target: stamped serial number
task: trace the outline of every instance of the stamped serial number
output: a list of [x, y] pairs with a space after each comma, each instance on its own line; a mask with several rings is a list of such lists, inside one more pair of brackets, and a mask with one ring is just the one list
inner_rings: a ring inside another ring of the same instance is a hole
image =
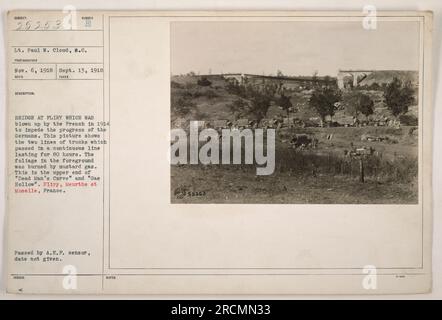
[[186, 188], [182, 187], [179, 187], [175, 189], [174, 194], [177, 199], [189, 198], [198, 197], [202, 197], [206, 196], [206, 191], [191, 191]]

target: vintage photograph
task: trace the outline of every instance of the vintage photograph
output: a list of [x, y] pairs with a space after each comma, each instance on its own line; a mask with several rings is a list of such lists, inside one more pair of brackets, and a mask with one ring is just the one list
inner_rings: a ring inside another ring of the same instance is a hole
[[420, 41], [418, 21], [379, 21], [375, 29], [368, 29], [358, 20], [313, 22], [304, 21], [268, 22], [243, 21], [207, 22], [171, 22], [171, 157], [171, 203], [352, 204], [418, 204], [419, 86]]

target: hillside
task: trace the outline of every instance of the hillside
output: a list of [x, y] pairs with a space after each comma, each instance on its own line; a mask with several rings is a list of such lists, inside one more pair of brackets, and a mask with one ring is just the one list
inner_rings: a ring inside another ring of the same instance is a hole
[[233, 116], [228, 106], [239, 97], [237, 95], [231, 94], [226, 90], [227, 82], [221, 77], [211, 77], [210, 80], [212, 84], [209, 86], [204, 87], [197, 84], [199, 77], [197, 76], [173, 76], [171, 84], [171, 94], [172, 104], [181, 98], [189, 100], [195, 105], [187, 115], [180, 115], [171, 113], [171, 120], [173, 121], [177, 118], [183, 118], [187, 120], [221, 120], [219, 119], [234, 120]]
[[[223, 119], [232, 121], [236, 119], [228, 106], [240, 97], [227, 91], [228, 82], [220, 76], [213, 76], [209, 77], [211, 84], [210, 86], [201, 86], [197, 84], [199, 76], [184, 76], [173, 76], [171, 80], [171, 94], [172, 104], [179, 100], [180, 98], [190, 100], [194, 105], [191, 112], [186, 115], [179, 115], [172, 112], [171, 119], [173, 121], [178, 118], [183, 118], [187, 120], [218, 120]], [[291, 93], [291, 101], [293, 105], [297, 110], [296, 117], [303, 119], [307, 119], [311, 117], [317, 117], [316, 112], [309, 107], [308, 102], [311, 94], [311, 90], [304, 90]], [[280, 116], [287, 116], [286, 112], [282, 110], [276, 105], [272, 103], [267, 113], [266, 118], [272, 118]], [[246, 99], [242, 99], [246, 102], [251, 103]]]
[[358, 84], [361, 86], [369, 86], [375, 83], [380, 85], [391, 82], [395, 78], [397, 78], [403, 82], [411, 81], [414, 85], [418, 85], [418, 71], [412, 71], [390, 70], [384, 70], [380, 71], [375, 71], [370, 74]]
[[[195, 75], [183, 75], [179, 76], [173, 76], [171, 80], [171, 102], [172, 106], [171, 119], [173, 123], [176, 119], [193, 120], [203, 120], [207, 121], [218, 120], [226, 120], [235, 121], [235, 115], [230, 108], [234, 102], [240, 99], [247, 104], [251, 103], [248, 99], [242, 98], [228, 89], [229, 82], [220, 75], [205, 76], [210, 82], [206, 85], [197, 84], [203, 77]], [[302, 120], [306, 120], [314, 117], [318, 117], [317, 113], [308, 105], [312, 90], [302, 89], [290, 91], [290, 100], [296, 112], [292, 116]], [[381, 85], [390, 82], [396, 77], [404, 81], [411, 81], [416, 84], [418, 75], [413, 71], [375, 71], [360, 82], [360, 86], [368, 86], [374, 83]], [[383, 99], [383, 90], [367, 90], [359, 89], [364, 93], [370, 96], [374, 102], [375, 115], [387, 117], [391, 117], [391, 113], [385, 105]], [[288, 114], [272, 101], [265, 118], [271, 119], [278, 117], [286, 117]], [[178, 112], [176, 107], [186, 103], [187, 107], [183, 112]], [[410, 108], [410, 114], [417, 115], [417, 105]], [[337, 117], [344, 113], [342, 109], [336, 112]], [[253, 116], [249, 116], [249, 120], [253, 119]]]

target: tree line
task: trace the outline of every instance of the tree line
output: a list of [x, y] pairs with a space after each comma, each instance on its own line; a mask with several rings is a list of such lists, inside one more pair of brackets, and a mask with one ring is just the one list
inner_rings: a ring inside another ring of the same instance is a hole
[[[289, 116], [291, 112], [296, 112], [296, 106], [292, 105], [293, 97], [291, 93], [283, 87], [283, 81], [274, 81], [260, 84], [252, 83], [245, 83], [227, 82], [226, 91], [238, 97], [228, 105], [229, 111], [237, 118], [253, 118], [259, 121], [265, 118], [268, 111], [272, 103], [278, 105]], [[313, 83], [310, 97], [308, 101], [309, 107], [313, 109], [324, 122], [328, 115], [331, 119], [340, 108], [344, 108], [347, 114], [356, 117], [361, 114], [367, 116], [374, 114], [374, 101], [370, 95], [354, 88], [348, 91], [342, 91], [333, 82], [319, 83]], [[403, 116], [407, 113], [409, 108], [415, 101], [415, 93], [411, 82], [407, 81], [403, 81], [395, 77], [392, 81], [382, 86], [377, 85], [378, 91], [383, 91], [383, 98], [387, 107], [395, 117]], [[172, 111], [182, 116], [192, 111], [196, 106], [192, 99], [187, 99], [183, 97], [176, 98], [172, 97]], [[211, 87], [211, 82], [206, 79], [199, 79], [197, 85], [204, 87]]]
[[[361, 114], [368, 116], [374, 113], [374, 101], [369, 95], [358, 90], [352, 90], [344, 93], [336, 87], [328, 86], [324, 86], [315, 88], [309, 101], [309, 105], [316, 110], [319, 116], [324, 120], [326, 116], [333, 117], [342, 102], [347, 113], [353, 116], [357, 116]], [[415, 101], [415, 96], [413, 87], [411, 81], [404, 82], [395, 77], [392, 81], [383, 87], [383, 95], [384, 101], [387, 107], [396, 118], [407, 113], [409, 108]]]

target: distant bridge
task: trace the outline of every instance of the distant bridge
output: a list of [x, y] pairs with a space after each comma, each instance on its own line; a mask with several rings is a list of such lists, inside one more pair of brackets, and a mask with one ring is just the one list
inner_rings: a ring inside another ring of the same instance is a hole
[[373, 70], [339, 70], [337, 77], [337, 83], [339, 88], [342, 89], [346, 86], [345, 85], [344, 78], [348, 76], [352, 77], [352, 83], [353, 87], [359, 86], [357, 85], [370, 74], [373, 73]]

